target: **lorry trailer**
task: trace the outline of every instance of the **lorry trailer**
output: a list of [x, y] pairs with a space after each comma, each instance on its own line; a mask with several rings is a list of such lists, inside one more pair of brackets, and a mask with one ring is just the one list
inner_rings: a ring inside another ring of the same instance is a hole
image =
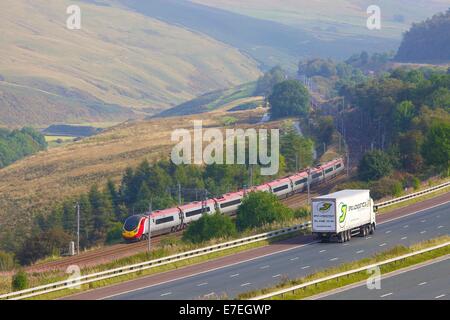
[[338, 241], [342, 243], [350, 240], [353, 236], [358, 235], [364, 237], [373, 233], [376, 228], [376, 215], [374, 211], [373, 202], [370, 196], [370, 190], [344, 190], [312, 199], [312, 233], [323, 242], [327, 242], [336, 237]]

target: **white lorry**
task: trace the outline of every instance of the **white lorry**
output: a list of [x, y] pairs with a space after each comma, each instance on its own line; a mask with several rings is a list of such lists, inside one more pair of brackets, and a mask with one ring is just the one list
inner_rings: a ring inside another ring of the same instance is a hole
[[373, 233], [376, 227], [376, 217], [373, 206], [373, 201], [370, 196], [370, 190], [344, 190], [335, 193], [314, 198], [312, 201], [312, 233], [324, 242], [328, 242], [332, 237], [337, 237], [339, 242], [345, 242], [350, 240], [353, 235], [366, 236]]

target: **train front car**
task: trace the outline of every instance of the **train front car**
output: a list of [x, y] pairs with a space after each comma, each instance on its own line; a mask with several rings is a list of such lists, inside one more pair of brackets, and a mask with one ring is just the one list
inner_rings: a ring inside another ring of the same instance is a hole
[[126, 220], [123, 227], [122, 237], [127, 241], [140, 241], [143, 236], [145, 232], [145, 227], [146, 217], [143, 215], [133, 215], [126, 219]]

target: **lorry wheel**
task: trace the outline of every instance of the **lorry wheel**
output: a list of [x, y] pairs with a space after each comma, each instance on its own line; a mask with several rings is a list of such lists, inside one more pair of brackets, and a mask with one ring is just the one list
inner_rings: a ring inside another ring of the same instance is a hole
[[342, 233], [339, 233], [338, 239], [339, 243], [343, 243], [345, 241], [344, 232], [340, 232]]
[[352, 235], [351, 230], [348, 230], [348, 241], [350, 241], [352, 237]]
[[374, 228], [372, 223], [369, 228], [369, 233], [371, 236], [374, 232]]

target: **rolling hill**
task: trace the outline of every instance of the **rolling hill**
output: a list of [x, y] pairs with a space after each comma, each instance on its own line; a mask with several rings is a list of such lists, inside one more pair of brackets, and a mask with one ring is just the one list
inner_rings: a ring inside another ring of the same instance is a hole
[[[1, 1], [0, 6], [0, 28], [3, 32], [0, 41], [0, 125], [8, 126], [37, 125], [42, 126], [57, 122], [76, 122], [110, 120], [123, 121], [137, 116], [141, 113], [151, 114], [191, 99], [200, 94], [254, 80], [260, 75], [256, 62], [233, 48], [207, 36], [119, 7], [83, 1], [53, 0], [18, 0], [11, 2]], [[65, 8], [74, 3], [79, 4], [82, 11], [82, 30], [68, 30], [65, 25], [67, 17]]]
[[[272, 0], [190, 0], [193, 2], [257, 18], [279, 22], [292, 26], [298, 26], [311, 33], [323, 37], [370, 36], [375, 36], [383, 38], [390, 38], [400, 40], [402, 33], [410, 27], [411, 23], [420, 21], [438, 12], [446, 10], [449, 6], [448, 0], [394, 0], [381, 0], [377, 1], [367, 0], [323, 0], [319, 1], [301, 0], [284, 0], [280, 1]], [[366, 9], [373, 4], [380, 6], [382, 17], [382, 29], [374, 32], [366, 29]]]

